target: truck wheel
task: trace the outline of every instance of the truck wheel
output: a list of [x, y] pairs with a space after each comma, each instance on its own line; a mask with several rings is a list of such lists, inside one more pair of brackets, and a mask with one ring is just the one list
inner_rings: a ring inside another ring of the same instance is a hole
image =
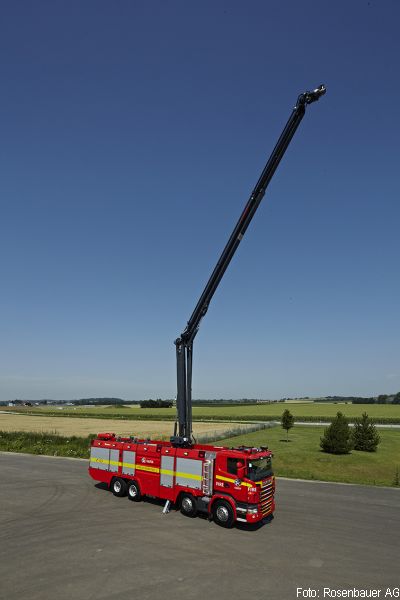
[[131, 481], [128, 485], [128, 499], [135, 502], [139, 502], [141, 499], [141, 494], [139, 486], [135, 481]]
[[181, 498], [180, 505], [180, 510], [183, 515], [193, 518], [197, 515], [197, 511], [196, 504], [194, 497], [190, 494], [183, 494]]
[[227, 528], [231, 528], [234, 522], [234, 513], [232, 508], [228, 501], [221, 500], [217, 500], [214, 504], [212, 509], [213, 517], [214, 522], [223, 527]]
[[127, 487], [125, 482], [124, 480], [119, 478], [115, 478], [112, 482], [111, 486], [111, 490], [114, 495], [118, 497], [122, 497], [126, 495], [127, 491]]

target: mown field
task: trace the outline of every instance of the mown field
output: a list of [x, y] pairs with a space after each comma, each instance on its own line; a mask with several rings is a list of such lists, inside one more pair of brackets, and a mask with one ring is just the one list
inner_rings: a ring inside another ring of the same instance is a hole
[[[350, 419], [361, 416], [362, 412], [367, 412], [369, 416], [382, 423], [400, 423], [400, 405], [382, 404], [361, 405], [340, 403], [320, 403], [286, 403], [228, 406], [193, 407], [193, 420], [255, 421], [260, 420], [279, 420], [284, 409], [288, 408], [297, 420], [328, 422], [339, 410]], [[4, 411], [19, 412], [26, 414], [31, 414], [53, 416], [92, 418], [92, 417], [103, 418], [143, 420], [175, 420], [176, 408], [166, 409], [143, 409], [137, 406], [128, 406], [123, 408], [107, 407], [69, 407], [61, 409], [51, 406], [49, 407], [5, 407]]]
[[[279, 426], [252, 433], [233, 437], [219, 441], [217, 445], [236, 446], [243, 444], [252, 446], [267, 445], [274, 453], [273, 461], [275, 474], [282, 477], [387, 486], [400, 486], [400, 431], [384, 429], [378, 431], [382, 441], [375, 453], [353, 451], [348, 455], [339, 456], [322, 453], [319, 447], [319, 440], [325, 428], [321, 427], [296, 426], [290, 431], [289, 442], [284, 441], [287, 435]], [[0, 430], [0, 451], [26, 452], [34, 454], [87, 458], [89, 453], [90, 436], [62, 436], [51, 433], [25, 432], [6, 432]]]
[[250, 434], [227, 439], [221, 442], [228, 446], [247, 445], [267, 445], [274, 454], [273, 464], [276, 475], [284, 477], [376, 485], [392, 486], [400, 475], [400, 431], [396, 430], [380, 429], [379, 434], [382, 440], [376, 453], [353, 451], [348, 455], [333, 455], [320, 452], [319, 441], [324, 431], [324, 427], [295, 426], [289, 433], [289, 442], [285, 442], [286, 434], [281, 427], [277, 427]]
[[[120, 435], [132, 435], [145, 438], [150, 437], [158, 439], [169, 439], [173, 432], [173, 423], [169, 421], [157, 421], [153, 420], [132, 422], [132, 420], [91, 418], [70, 418], [66, 417], [54, 418], [50, 415], [32, 415], [0, 413], [0, 431], [49, 432], [66, 436], [85, 436], [103, 431], [114, 432]], [[220, 438], [229, 431], [238, 427], [243, 430], [257, 427], [257, 425], [228, 423], [219, 421], [215, 423], [205, 422], [198, 422], [193, 424], [193, 431], [196, 438], [206, 439], [207, 437]]]

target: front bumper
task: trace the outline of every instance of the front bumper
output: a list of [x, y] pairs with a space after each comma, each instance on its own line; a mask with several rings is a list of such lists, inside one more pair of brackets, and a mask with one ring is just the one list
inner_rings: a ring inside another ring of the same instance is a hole
[[270, 517], [273, 513], [275, 509], [275, 505], [274, 498], [272, 498], [267, 507], [263, 504], [260, 503], [256, 504], [242, 504], [236, 507], [237, 517], [237, 521], [241, 522], [250, 523], [255, 523], [260, 521], [267, 517]]

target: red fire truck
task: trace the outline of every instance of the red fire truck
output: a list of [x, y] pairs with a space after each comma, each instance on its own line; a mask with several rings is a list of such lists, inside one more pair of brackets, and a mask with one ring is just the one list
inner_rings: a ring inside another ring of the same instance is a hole
[[170, 442], [117, 437], [112, 433], [100, 433], [92, 443], [89, 471], [94, 480], [105, 482], [116, 496], [126, 496], [133, 501], [139, 501], [144, 496], [151, 496], [171, 502], [180, 507], [181, 513], [194, 518], [198, 512], [206, 513], [222, 526], [229, 527], [236, 521], [254, 523], [272, 514], [274, 510], [274, 493], [275, 483], [271, 465], [272, 453], [265, 448], [249, 448], [241, 447], [229, 449], [224, 447], [195, 444], [177, 446]]
[[144, 495], [166, 500], [164, 512], [168, 512], [171, 503], [179, 506], [182, 514], [193, 517], [199, 512], [204, 512], [218, 524], [229, 528], [236, 521], [253, 523], [273, 515], [275, 482], [271, 463], [272, 453], [265, 447], [258, 448], [244, 447], [231, 448], [196, 444], [192, 432], [192, 368], [193, 342], [199, 328], [200, 322], [207, 311], [211, 300], [265, 193], [267, 187], [305, 113], [306, 106], [318, 100], [327, 90], [323, 84], [314, 90], [300, 94], [287, 123], [226, 245], [182, 334], [175, 340], [177, 364], [177, 418], [171, 442], [118, 437], [113, 433], [100, 433], [92, 443], [89, 472], [93, 479], [106, 483], [116, 496], [126, 496], [133, 501], [139, 501]]

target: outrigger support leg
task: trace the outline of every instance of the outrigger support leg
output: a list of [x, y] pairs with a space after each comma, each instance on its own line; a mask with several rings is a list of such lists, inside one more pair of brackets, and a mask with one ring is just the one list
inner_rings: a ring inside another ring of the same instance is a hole
[[168, 514], [170, 511], [171, 501], [167, 499], [164, 507], [162, 511], [162, 514]]

